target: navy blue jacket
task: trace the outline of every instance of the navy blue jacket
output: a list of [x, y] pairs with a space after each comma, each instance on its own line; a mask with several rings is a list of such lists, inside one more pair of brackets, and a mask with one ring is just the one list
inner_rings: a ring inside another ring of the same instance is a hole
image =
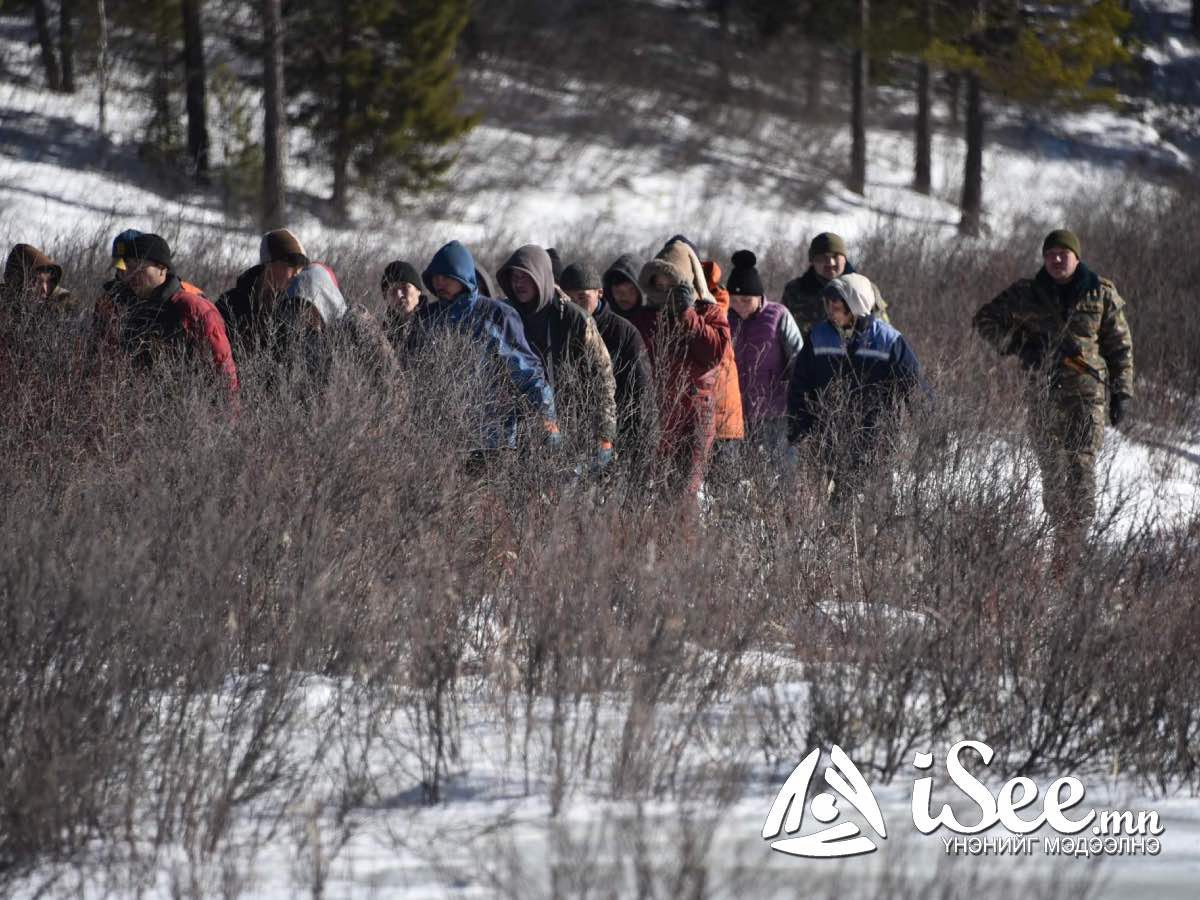
[[[539, 358], [529, 347], [519, 315], [511, 306], [480, 294], [476, 279], [476, 266], [468, 249], [456, 240], [441, 248], [422, 274], [422, 279], [431, 291], [433, 275], [447, 276], [461, 282], [467, 289], [451, 301], [440, 301], [423, 304], [418, 310], [420, 330], [426, 334], [445, 328], [452, 328], [470, 337], [501, 361], [517, 389], [546, 422], [557, 422], [554, 394]], [[503, 416], [504, 422], [491, 421], [485, 428], [487, 445], [494, 446], [502, 440], [511, 447], [515, 442], [516, 422], [512, 415], [501, 415], [501, 406], [489, 401], [488, 408], [491, 416]], [[503, 425], [503, 438], [497, 433], [499, 425]]]
[[[796, 360], [790, 380], [788, 397], [789, 439], [794, 442], [820, 427], [850, 427], [856, 439], [849, 445], [857, 452], [867, 452], [875, 441], [878, 417], [900, 399], [905, 399], [920, 382], [920, 368], [917, 358], [902, 335], [892, 326], [872, 317], [860, 319], [850, 340], [845, 342], [837, 328], [827, 321], [815, 326]], [[835, 382], [847, 389], [848, 407], [838, 407], [839, 416], [851, 416], [835, 422], [822, 421], [820, 393]]]

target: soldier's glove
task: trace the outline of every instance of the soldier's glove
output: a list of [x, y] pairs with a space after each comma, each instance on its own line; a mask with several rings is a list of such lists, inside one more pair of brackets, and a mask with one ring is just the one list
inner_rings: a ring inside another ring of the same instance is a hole
[[1020, 339], [1016, 352], [1022, 368], [1027, 371], [1031, 371], [1041, 368], [1045, 361], [1045, 357], [1048, 349], [1048, 342], [1044, 335], [1025, 335]]
[[1125, 394], [1116, 394], [1111, 397], [1109, 415], [1111, 425], [1115, 428], [1121, 428], [1123, 422], [1127, 421], [1133, 398]]
[[675, 286], [668, 291], [667, 305], [668, 309], [673, 315], [680, 316], [688, 309], [694, 308], [696, 299], [694, 290], [691, 284], [684, 283]]

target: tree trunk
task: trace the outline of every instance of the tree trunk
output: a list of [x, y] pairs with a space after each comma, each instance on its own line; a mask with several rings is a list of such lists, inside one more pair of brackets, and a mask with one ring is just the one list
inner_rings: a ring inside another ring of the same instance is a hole
[[[351, 89], [344, 65], [339, 67], [336, 124], [333, 158], [333, 193], [331, 199], [331, 213], [338, 224], [346, 222], [348, 209], [350, 148]], [[351, 52], [352, 26], [349, 15], [341, 15], [341, 26], [339, 62], [344, 62]]]
[[98, 65], [98, 130], [102, 146], [106, 144], [108, 63], [108, 30], [105, 0], [97, 0], [97, 9], [99, 30]]
[[859, 46], [854, 50], [852, 60], [852, 92], [851, 119], [852, 141], [850, 175], [847, 185], [850, 190], [861, 195], [865, 193], [867, 161], [866, 156], [866, 130], [865, 123], [868, 80], [868, 61], [867, 43], [869, 7], [868, 0], [859, 0], [859, 9], [860, 35]]
[[932, 193], [931, 180], [932, 135], [931, 130], [931, 76], [929, 64], [923, 61], [918, 64], [917, 105], [917, 113], [915, 127], [915, 156], [914, 189], [919, 193], [928, 195]]
[[956, 128], [961, 124], [961, 112], [960, 108], [961, 86], [962, 79], [958, 73], [952, 72], [946, 74], [946, 84], [949, 95], [949, 117], [951, 125]]
[[187, 146], [189, 159], [194, 168], [196, 180], [202, 184], [207, 184], [209, 169], [209, 142], [206, 112], [206, 73], [203, 30], [201, 12], [202, 0], [183, 0], [181, 7], [183, 20], [186, 104], [188, 120]]
[[1194, 36], [1200, 39], [1200, 0], [1192, 0], [1191, 7], [1191, 29]]
[[50, 90], [58, 91], [62, 88], [61, 75], [51, 35], [48, 15], [45, 0], [34, 0], [33, 7], [35, 25], [40, 46], [43, 65], [45, 72], [47, 86]]
[[60, 47], [62, 66], [62, 91], [69, 93], [75, 93], [74, 62], [75, 41], [73, 28], [75, 13], [75, 0], [61, 0], [59, 21], [60, 29]]
[[262, 0], [264, 47], [264, 147], [262, 224], [265, 231], [285, 226], [287, 222], [284, 169], [285, 161], [285, 130], [283, 97], [284, 87], [283, 64], [283, 33], [281, 9], [281, 0]]
[[967, 75], [966, 108], [966, 152], [959, 232], [966, 235], [977, 236], [981, 231], [983, 206], [983, 163], [984, 117], [982, 88], [980, 76], [973, 72]]

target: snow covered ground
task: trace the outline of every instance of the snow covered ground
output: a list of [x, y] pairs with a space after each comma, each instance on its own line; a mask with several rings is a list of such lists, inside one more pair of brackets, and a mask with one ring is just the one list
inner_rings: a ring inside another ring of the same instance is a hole
[[[914, 771], [874, 790], [889, 831], [878, 853], [845, 861], [798, 860], [772, 851], [759, 832], [788, 769], [769, 768], [745, 723], [753, 719], [754, 690], [724, 700], [712, 722], [707, 758], [688, 761], [697, 773], [705, 762], [740, 767], [744, 777], [733, 797], [696, 796], [636, 806], [612, 799], [607, 772], [574, 776], [559, 814], [551, 816], [549, 747], [536, 744], [527, 761], [519, 749], [523, 720], [504, 721], [487, 695], [464, 686], [463, 741], [444, 804], [421, 805], [416, 760], [381, 757], [372, 763], [372, 801], [351, 810], [348, 842], [339, 847], [331, 797], [316, 792], [284, 815], [284, 826], [239, 865], [246, 897], [291, 897], [308, 890], [317, 859], [327, 872], [327, 894], [341, 897], [550, 896], [587, 883], [598, 897], [632, 893], [638, 859], [669, 885], [690, 865], [703, 869], [710, 894], [751, 896], [1079, 896], [1087, 885], [1100, 897], [1192, 898], [1200, 875], [1200, 801], [1184, 792], [1155, 796], [1127, 778], [1087, 777], [1089, 803], [1158, 811], [1164, 828], [1161, 855], [1097, 858], [949, 857], [938, 835], [922, 836], [912, 826], [909, 808]], [[673, 169], [639, 149], [545, 137], [491, 118], [468, 137], [448, 192], [389, 220], [365, 205], [354, 210], [369, 227], [335, 230], [301, 207], [294, 226], [309, 245], [360, 240], [399, 248], [419, 234], [423, 246], [455, 236], [466, 241], [505, 238], [549, 244], [578, 233], [649, 246], [685, 226], [753, 246], [779, 241], [800, 245], [818, 230], [836, 230], [852, 240], [882, 221], [896, 220], [954, 234], [962, 148], [957, 136], [937, 136], [933, 197], [910, 191], [910, 138], [900, 131], [872, 129], [868, 193], [860, 198], [816, 168], [791, 123], [765, 117], [750, 136], [704, 135], [705, 154]], [[97, 108], [91, 86], [68, 98], [25, 85], [0, 84], [0, 238], [53, 247], [81, 237], [104, 246], [121, 227], [166, 229], [188, 241], [220, 242], [232, 258], [244, 258], [257, 229], [227, 221], [214, 195], [157, 185], [136, 159], [136, 130], [144, 112], [137, 97], [118, 94], [109, 101], [111, 148], [103, 157], [96, 148]], [[1133, 119], [1107, 110], [1067, 116], [1053, 128], [1000, 121], [1005, 136], [1024, 131], [1027, 144], [994, 143], [986, 155], [988, 216], [996, 227], [1012, 217], [1056, 220], [1065, 204], [1082, 192], [1124, 189], [1131, 163], [1195, 173], [1194, 149], [1173, 137], [1163, 115]], [[1168, 527], [1192, 520], [1200, 494], [1200, 444], [1143, 433], [1134, 439], [1109, 431], [1101, 518], [1115, 511], [1118, 534], [1157, 514]], [[0, 16], [0, 51], [10, 69], [36, 70], [34, 50], [19, 37], [25, 22]], [[1145, 50], [1147, 59], [1161, 66], [1191, 65], [1200, 55], [1194, 40], [1172, 34]], [[313, 678], [305, 690], [313, 721], [327, 721], [344, 685]], [[328, 191], [325, 173], [296, 164], [290, 172], [292, 190], [310, 195]], [[401, 718], [385, 726], [383, 744], [404, 748], [419, 743]], [[798, 205], [796, 186], [826, 180], [827, 186], [811, 205]], [[609, 706], [603, 740], [615, 741], [623, 710]], [[1149, 5], [1165, 15], [1183, 14], [1184, 0]], [[803, 698], [804, 686], [781, 677], [775, 688]], [[1013, 463], [1012, 478], [1036, 479], [1036, 470]], [[170, 893], [170, 875], [164, 871], [154, 893]], [[682, 116], [673, 126], [684, 136], [695, 127]], [[533, 713], [544, 726], [550, 711], [538, 705]], [[834, 136], [834, 151], [844, 155], [844, 136]], [[313, 729], [303, 741], [328, 740]], [[807, 749], [794, 747], [793, 766]]]

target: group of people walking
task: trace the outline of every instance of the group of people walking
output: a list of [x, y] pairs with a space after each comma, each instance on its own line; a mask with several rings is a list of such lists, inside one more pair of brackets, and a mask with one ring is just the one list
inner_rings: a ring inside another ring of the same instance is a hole
[[[120, 358], [151, 372], [165, 353], [194, 357], [212, 372], [235, 403], [240, 392], [238, 363], [258, 354], [321, 376], [343, 334], [391, 365], [402, 366], [448, 334], [465, 340], [466, 354], [506, 380], [482, 400], [479, 454], [517, 448], [524, 432], [554, 448], [563, 445], [559, 412], [570, 406], [590, 431], [593, 470], [622, 466], [677, 495], [697, 495], [713, 460], [751, 450], [782, 466], [805, 441], [815, 444], [833, 501], [856, 468], [876, 464], [889, 412], [925, 389], [916, 353], [892, 323], [878, 285], [852, 267], [844, 239], [826, 232], [811, 240], [808, 270], [786, 284], [780, 303], [767, 298], [753, 251], [735, 252], [728, 273], [681, 234], [673, 237], [649, 260], [622, 254], [601, 271], [585, 260], [563, 265], [555, 250], [527, 244], [514, 251], [492, 278], [457, 240], [444, 245], [423, 268], [399, 259], [384, 266], [379, 283], [385, 312], [378, 318], [347, 302], [331, 267], [312, 260], [294, 233], [280, 228], [261, 237], [257, 262], [214, 302], [177, 273], [169, 244], [159, 235], [124, 230], [112, 243], [113, 269], [91, 311], [87, 355], [97, 363]], [[1087, 525], [1095, 510], [1095, 460], [1106, 423], [1122, 424], [1134, 394], [1132, 345], [1122, 300], [1113, 284], [1084, 265], [1078, 236], [1061, 228], [1048, 235], [1042, 247], [1044, 265], [1033, 278], [1018, 281], [977, 311], [974, 329], [1001, 354], [1018, 358], [1027, 378], [1047, 510], [1063, 529]], [[74, 305], [59, 265], [31, 245], [19, 244], [9, 254], [0, 291], [4, 316], [57, 315]], [[530, 416], [535, 428], [518, 428]]]

